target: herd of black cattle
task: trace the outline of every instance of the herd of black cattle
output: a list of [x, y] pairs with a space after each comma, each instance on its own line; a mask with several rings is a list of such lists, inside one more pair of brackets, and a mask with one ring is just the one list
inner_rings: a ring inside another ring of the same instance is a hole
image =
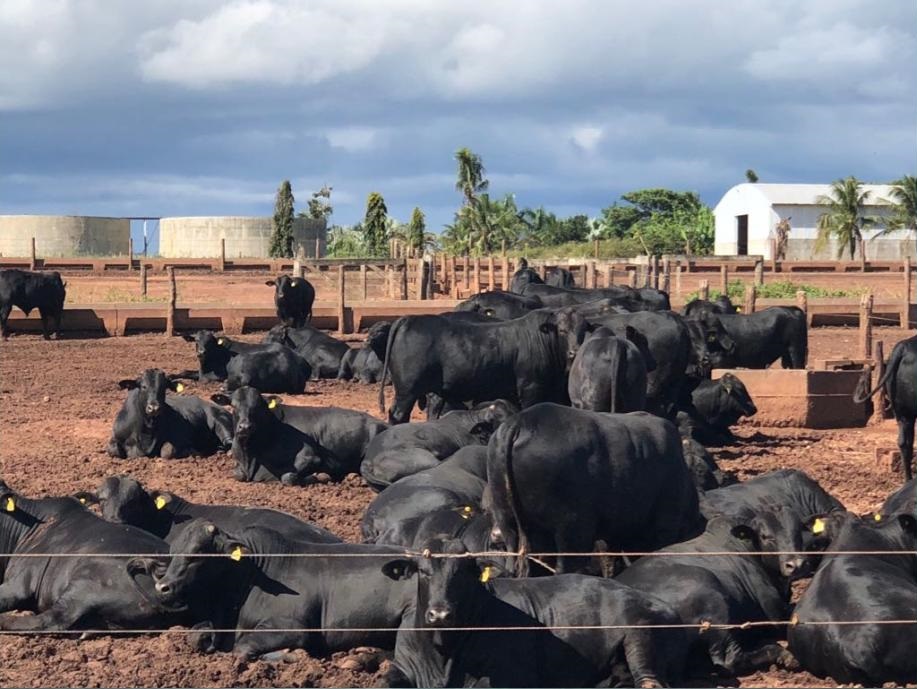
[[[30, 500], [0, 480], [0, 630], [160, 629], [179, 624], [193, 627], [192, 644], [201, 652], [230, 651], [249, 659], [297, 646], [317, 655], [366, 646], [395, 651], [384, 683], [394, 686], [660, 686], [711, 673], [738, 675], [776, 665], [854, 683], [917, 682], [917, 487], [910, 474], [917, 400], [917, 336], [896, 344], [881, 382], [898, 420], [907, 481], [874, 515], [854, 515], [801, 470], [779, 470], [740, 483], [719, 469], [705, 447], [733, 441], [730, 426], [757, 410], [738, 376], [709, 379], [713, 368], [805, 367], [807, 351], [806, 318], [797, 308], [772, 308], [743, 316], [726, 299], [690, 303], [683, 314], [673, 313], [666, 293], [650, 288], [576, 289], [566, 271], [556, 270], [546, 284], [526, 266], [515, 274], [510, 292], [479, 293], [450, 312], [374, 324], [363, 347], [353, 348], [308, 325], [315, 292], [305, 279], [285, 276], [271, 282], [281, 323], [258, 345], [204, 332], [191, 334], [200, 367], [170, 374], [154, 368], [118, 384], [129, 391], [115, 422], [108, 450], [113, 457], [185, 457], [231, 451], [237, 480], [303, 485], [359, 473], [378, 493], [362, 517], [362, 544], [343, 543], [335, 534], [276, 510], [195, 504], [123, 476], [108, 477], [95, 492]], [[388, 423], [347, 408], [286, 406], [275, 393], [301, 393], [313, 377], [358, 380], [395, 388]], [[6, 337], [10, 305], [40, 310], [46, 338], [59, 328], [66, 287], [58, 274], [0, 270], [0, 324]], [[225, 381], [209, 401], [183, 393], [184, 380]], [[795, 607], [790, 601], [790, 583], [812, 578]], [[408, 423], [415, 403], [427, 412], [427, 421]], [[871, 395], [866, 375], [857, 399]]]

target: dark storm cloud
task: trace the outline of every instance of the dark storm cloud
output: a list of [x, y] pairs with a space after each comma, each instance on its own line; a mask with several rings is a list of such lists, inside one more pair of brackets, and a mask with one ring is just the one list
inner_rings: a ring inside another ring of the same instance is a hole
[[520, 205], [544, 205], [558, 212], [595, 214], [624, 191], [649, 185], [695, 189], [711, 204], [751, 166], [767, 181], [828, 181], [850, 173], [875, 182], [914, 172], [917, 107], [915, 9], [910, 2], [853, 0], [628, 3], [587, 0], [552, 2], [312, 1], [253, 0], [139, 3], [8, 0], [0, 5], [0, 212], [62, 212], [112, 215], [268, 214], [279, 179], [290, 178], [302, 206], [311, 191], [326, 183], [334, 186], [335, 222], [357, 221], [369, 191], [382, 191], [394, 216], [406, 220], [414, 204], [423, 206], [433, 227], [449, 221], [459, 199], [453, 187], [455, 149], [467, 145], [484, 157], [494, 194], [514, 192]]

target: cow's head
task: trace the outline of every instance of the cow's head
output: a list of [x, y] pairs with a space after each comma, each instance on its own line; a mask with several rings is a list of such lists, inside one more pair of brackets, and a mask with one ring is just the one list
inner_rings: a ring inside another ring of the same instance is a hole
[[589, 326], [584, 316], [574, 309], [570, 308], [563, 308], [552, 313], [546, 321], [540, 325], [540, 332], [547, 334], [552, 334], [558, 337], [560, 346], [565, 357], [567, 368], [572, 363], [587, 334]]
[[696, 320], [702, 325], [704, 336], [704, 340], [708, 352], [731, 354], [735, 351], [736, 343], [727, 332], [719, 319], [713, 314], [708, 312]]
[[392, 559], [381, 567], [384, 574], [395, 581], [417, 577], [416, 623], [420, 626], [435, 628], [462, 626], [474, 619], [483, 583], [489, 579], [493, 571], [493, 565], [485, 565], [483, 570], [474, 558], [468, 556], [465, 546], [457, 539], [440, 540], [434, 539], [424, 544], [422, 557]]
[[195, 353], [199, 361], [204, 362], [211, 353], [218, 351], [224, 348], [225, 338], [221, 336], [216, 335], [210, 331], [202, 330], [190, 335], [189, 334], [181, 335], [186, 341], [195, 343]]
[[761, 556], [762, 565], [777, 579], [791, 581], [811, 575], [814, 570], [809, 557], [800, 553], [805, 550], [804, 537], [805, 525], [793, 511], [781, 506], [759, 511], [751, 517], [743, 520], [731, 530], [733, 535], [752, 544], [750, 549], [775, 554]]
[[148, 526], [155, 517], [157, 507], [154, 496], [147, 492], [137, 480], [127, 476], [110, 476], [103, 480], [95, 494], [89, 493], [82, 493], [77, 496], [89, 503], [96, 502], [100, 505], [103, 518], [114, 523], [120, 523], [143, 527]]
[[367, 332], [366, 344], [376, 355], [380, 360], [384, 360], [387, 347], [389, 334], [391, 330], [392, 324], [390, 321], [381, 321], [373, 324]]
[[723, 394], [721, 414], [735, 417], [735, 421], [742, 416], [750, 417], [757, 413], [757, 408], [741, 380], [731, 373], [726, 373], [718, 380]]
[[283, 345], [295, 349], [295, 343], [293, 343], [289, 336], [289, 326], [283, 324], [279, 324], [272, 327], [264, 337], [262, 341], [263, 344], [274, 343]]
[[722, 294], [712, 301], [717, 313], [729, 314], [733, 314], [737, 313], [737, 309], [732, 303], [728, 295]]
[[234, 472], [235, 478], [241, 481], [252, 481], [256, 468], [253, 460], [246, 451], [255, 436], [272, 427], [278, 420], [283, 418], [283, 410], [280, 398], [273, 396], [262, 396], [257, 389], [247, 386], [243, 386], [233, 391], [232, 398], [222, 393], [213, 394], [210, 399], [220, 405], [232, 407], [234, 432], [233, 437], [233, 458], [236, 464]]
[[683, 456], [696, 487], [701, 491], [713, 490], [720, 487], [727, 482], [727, 478], [719, 468], [713, 458], [702, 444], [691, 438], [684, 438], [682, 442]]
[[499, 399], [494, 401], [481, 403], [474, 406], [472, 418], [473, 424], [470, 433], [478, 437], [482, 444], [486, 444], [491, 436], [505, 420], [520, 412], [517, 406], [506, 400]]
[[207, 570], [213, 572], [227, 563], [221, 558], [212, 556], [222, 555], [236, 562], [240, 561], [249, 552], [246, 546], [224, 532], [211, 522], [200, 518], [189, 521], [170, 548], [171, 557], [164, 573], [156, 578], [155, 590], [162, 602], [168, 604], [181, 600], [207, 574]]
[[118, 385], [122, 389], [138, 391], [137, 401], [145, 418], [150, 420], [159, 416], [165, 406], [166, 390], [181, 392], [184, 388], [183, 383], [171, 379], [160, 369], [146, 369], [138, 379], [126, 379], [119, 381]]
[[274, 279], [266, 281], [266, 286], [273, 286], [275, 289], [275, 300], [278, 304], [291, 298], [294, 293], [302, 289], [305, 282], [304, 278], [290, 276], [282, 273], [281, 275]]

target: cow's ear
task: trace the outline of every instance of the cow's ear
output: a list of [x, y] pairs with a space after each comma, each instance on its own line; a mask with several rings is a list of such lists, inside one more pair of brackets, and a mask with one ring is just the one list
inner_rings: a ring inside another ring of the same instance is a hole
[[139, 387], [139, 381], [136, 379], [123, 379], [118, 382], [118, 387], [123, 390], [130, 390], [135, 389]]
[[271, 279], [272, 280], [268, 280], [264, 283], [268, 286], [275, 286], [276, 284], [275, 280]]
[[157, 491], [150, 494], [150, 496], [157, 510], [162, 510], [172, 502], [174, 498], [174, 495], [170, 493], [161, 491]]
[[488, 308], [483, 311], [485, 316], [490, 317], [495, 317], [496, 313], [494, 309], [492, 308]]
[[186, 386], [182, 382], [178, 380], [174, 380], [170, 379], [168, 383], [168, 387], [173, 391], [179, 393], [184, 391]]
[[825, 543], [829, 542], [836, 533], [839, 516], [845, 514], [842, 512], [835, 512], [828, 514], [813, 514], [803, 521], [803, 526], [817, 538]]
[[404, 580], [409, 578], [415, 574], [417, 570], [416, 563], [409, 559], [397, 559], [386, 562], [382, 567], [382, 572], [391, 579], [396, 580]]
[[232, 402], [230, 397], [224, 393], [215, 393], [210, 396], [211, 401], [219, 405], [224, 406], [231, 406]]
[[470, 435], [478, 439], [482, 445], [486, 445], [489, 441], [494, 429], [494, 425], [493, 421], [485, 420], [474, 425], [469, 431]]
[[539, 327], [539, 330], [543, 333], [557, 333], [558, 329], [556, 323], [550, 322], [546, 323], [542, 323]]
[[195, 342], [196, 339], [194, 335], [185, 333], [181, 335], [182, 339], [183, 339], [187, 342]]
[[744, 541], [754, 542], [757, 537], [757, 533], [752, 527], [747, 524], [738, 524], [732, 527], [731, 532], [732, 535], [737, 538]]
[[73, 494], [73, 498], [77, 499], [80, 503], [84, 505], [93, 504], [99, 504], [99, 499], [98, 495], [92, 492], [88, 491], [80, 491]]
[[126, 563], [126, 568], [128, 573], [131, 577], [135, 577], [140, 574], [144, 574], [154, 576], [163, 576], [168, 565], [164, 562], [156, 558], [144, 557], [134, 557]]
[[897, 519], [902, 529], [907, 533], [911, 535], [917, 535], [917, 522], [914, 515], [909, 513], [904, 513], [897, 515]]
[[273, 395], [269, 396], [262, 396], [269, 410], [279, 419], [283, 419], [284, 415], [282, 405], [282, 398]]

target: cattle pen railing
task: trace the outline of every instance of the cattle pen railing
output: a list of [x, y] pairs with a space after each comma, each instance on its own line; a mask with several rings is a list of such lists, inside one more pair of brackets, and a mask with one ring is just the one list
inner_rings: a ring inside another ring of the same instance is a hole
[[[310, 627], [247, 628], [243, 627], [198, 629], [177, 627], [166, 628], [105, 628], [0, 630], [0, 635], [89, 635], [177, 634], [222, 633], [254, 633], [427, 632], [564, 631], [588, 631], [640, 629], [693, 629], [701, 633], [712, 630], [743, 630], [765, 627], [797, 627], [876, 625], [917, 625], [917, 619], [802, 620], [795, 613], [787, 620], [747, 620], [740, 622], [715, 622], [707, 619], [696, 622], [592, 625], [551, 625], [416, 627], [404, 625], [393, 627]], [[489, 551], [458, 553], [436, 553], [426, 550], [406, 549], [401, 552], [371, 553], [250, 553], [239, 556], [225, 553], [25, 553], [9, 555], [20, 558], [151, 558], [163, 561], [173, 557], [200, 558], [231, 558], [235, 561], [280, 558], [307, 559], [362, 558], [392, 559], [398, 557], [437, 559], [517, 558], [524, 557], [539, 563], [540, 558], [559, 557], [607, 558], [612, 557], [759, 557], [784, 555], [816, 557], [857, 556], [890, 556], [917, 557], [917, 551], [895, 550], [777, 551], [712, 551], [690, 552], [655, 551], [601, 552], [525, 552]]]

